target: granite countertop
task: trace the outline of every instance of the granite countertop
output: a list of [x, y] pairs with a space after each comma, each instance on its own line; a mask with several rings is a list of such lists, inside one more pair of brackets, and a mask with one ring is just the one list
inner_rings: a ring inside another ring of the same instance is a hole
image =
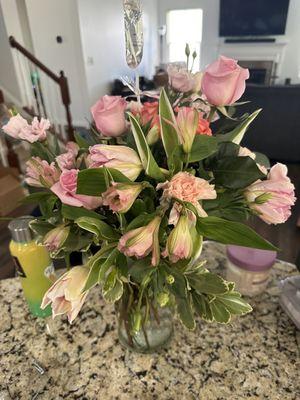
[[[275, 265], [270, 283], [266, 292], [250, 301], [254, 309], [252, 313], [236, 319], [228, 326], [199, 322], [195, 331], [190, 332], [176, 322], [175, 334], [169, 348], [153, 355], [141, 355], [122, 349], [118, 342], [113, 306], [104, 303], [97, 288], [93, 289], [80, 315], [71, 327], [64, 318], [55, 320], [53, 327], [54, 336], [46, 335], [45, 321], [36, 319], [29, 314], [17, 279], [10, 279], [0, 282], [0, 400], [19, 399], [58, 400], [63, 399], [100, 400], [115, 399], [123, 400], [178, 399], [233, 400], [250, 399], [287, 400], [300, 398], [299, 355], [300, 333], [279, 306], [277, 280], [288, 275], [294, 274], [295, 270], [291, 264], [280, 262]], [[220, 268], [224, 270], [225, 259], [223, 246], [210, 243], [205, 246], [204, 252], [210, 269]], [[41, 375], [34, 366], [35, 361], [45, 372]]]

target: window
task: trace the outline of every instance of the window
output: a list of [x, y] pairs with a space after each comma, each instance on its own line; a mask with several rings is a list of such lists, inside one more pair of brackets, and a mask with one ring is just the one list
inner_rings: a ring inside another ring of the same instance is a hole
[[186, 62], [185, 49], [186, 42], [188, 43], [192, 52], [196, 49], [197, 57], [194, 63], [193, 70], [198, 70], [200, 66], [200, 54], [202, 35], [202, 18], [203, 14], [202, 9], [189, 9], [185, 10], [172, 10], [167, 13], [167, 48], [168, 62]]

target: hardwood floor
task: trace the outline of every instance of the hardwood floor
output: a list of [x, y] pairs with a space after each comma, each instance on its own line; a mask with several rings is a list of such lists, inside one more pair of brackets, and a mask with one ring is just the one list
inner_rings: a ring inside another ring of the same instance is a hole
[[[281, 224], [276, 226], [272, 225], [268, 225], [257, 219], [250, 221], [250, 225], [260, 234], [281, 249], [278, 258], [288, 261], [292, 263], [297, 263], [300, 267], [300, 226], [297, 228], [297, 222], [300, 218], [300, 164], [288, 164], [289, 175], [296, 188], [296, 196], [298, 200], [293, 208], [291, 217], [285, 224]], [[7, 227], [7, 221], [0, 221], [0, 252], [1, 256], [0, 265], [0, 279], [2, 279], [14, 276], [14, 269], [8, 249], [10, 238], [10, 234]], [[32, 210], [32, 206], [22, 206], [15, 210], [10, 216], [13, 217], [30, 214]]]

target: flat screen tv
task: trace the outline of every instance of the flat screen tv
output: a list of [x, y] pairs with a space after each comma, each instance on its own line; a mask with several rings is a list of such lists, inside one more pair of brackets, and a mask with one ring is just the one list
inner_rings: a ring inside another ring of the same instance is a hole
[[220, 0], [219, 35], [227, 37], [261, 36], [280, 35], [285, 33], [286, 22], [289, 4], [289, 0]]

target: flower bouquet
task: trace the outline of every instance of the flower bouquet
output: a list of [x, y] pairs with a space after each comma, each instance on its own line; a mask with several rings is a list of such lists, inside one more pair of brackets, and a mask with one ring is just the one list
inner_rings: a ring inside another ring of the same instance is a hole
[[[119, 322], [119, 336], [122, 344], [139, 351], [153, 351], [167, 341], [172, 333], [173, 310], [186, 328], [195, 329], [195, 315], [208, 322], [228, 323], [232, 317], [250, 312], [252, 308], [235, 289], [234, 284], [209, 271], [209, 266], [201, 256], [203, 238], [225, 243], [272, 250], [276, 248], [243, 223], [253, 214], [268, 223], [282, 223], [288, 218], [294, 201], [294, 187], [287, 176], [287, 167], [279, 163], [271, 168], [266, 157], [239, 145], [249, 125], [260, 111], [234, 118], [237, 101], [244, 92], [248, 71], [240, 67], [235, 60], [221, 57], [200, 73], [193, 74], [190, 70], [168, 67], [169, 85], [147, 102], [128, 101], [118, 96], [103, 96], [91, 109], [94, 121], [89, 138], [84, 139], [75, 133], [76, 142], [68, 142], [63, 150], [54, 136], [46, 133], [50, 123], [42, 118], [29, 124], [19, 115], [14, 115], [3, 129], [7, 134], [31, 143], [32, 157], [27, 163], [26, 184], [43, 189], [28, 196], [26, 201], [39, 204], [42, 215], [30, 224], [41, 243], [47, 246], [53, 258], [66, 258], [67, 270], [45, 294], [42, 307], [52, 304], [53, 317], [66, 313], [70, 323], [76, 318], [91, 289], [96, 286], [106, 301], [115, 303]], [[70, 267], [69, 255], [75, 251], [83, 254], [82, 265]], [[214, 130], [215, 119], [219, 119], [218, 130]]]

